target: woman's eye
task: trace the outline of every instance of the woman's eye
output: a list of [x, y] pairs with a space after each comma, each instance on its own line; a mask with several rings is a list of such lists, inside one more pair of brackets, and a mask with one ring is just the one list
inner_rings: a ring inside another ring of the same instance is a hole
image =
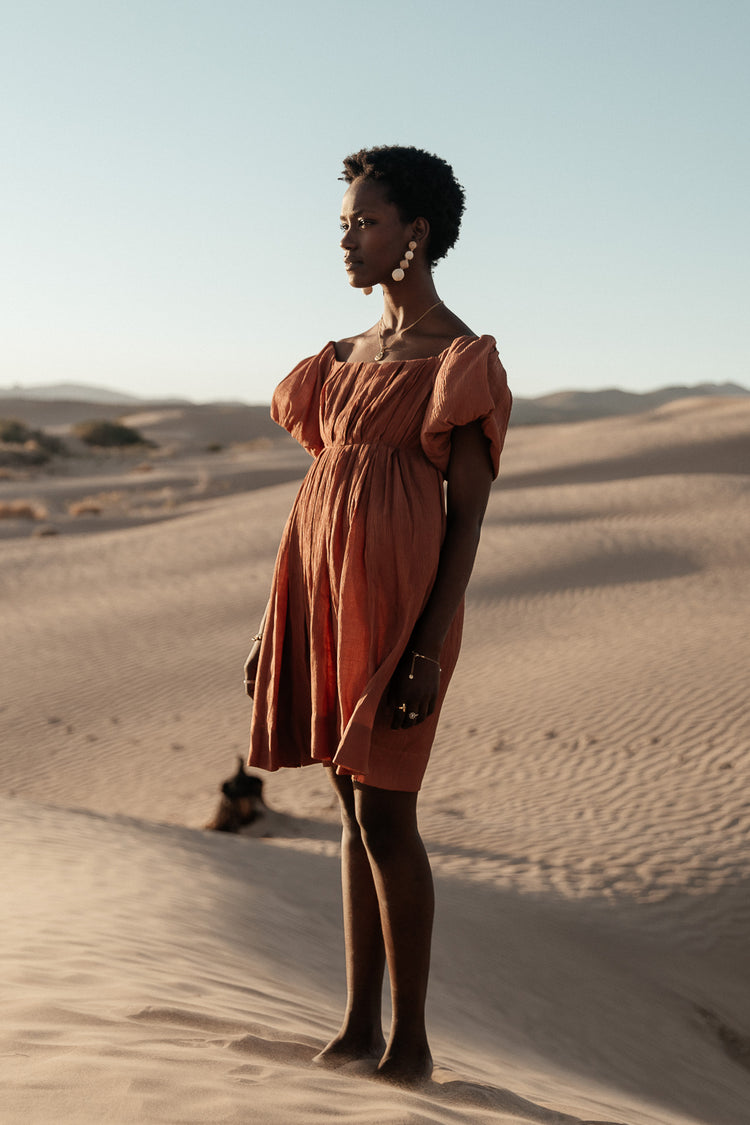
[[[359, 217], [354, 221], [359, 229], [372, 225], [374, 221], [368, 218], [363, 217]], [[343, 220], [341, 220], [339, 225], [341, 231], [345, 232], [350, 228], [350, 224]]]

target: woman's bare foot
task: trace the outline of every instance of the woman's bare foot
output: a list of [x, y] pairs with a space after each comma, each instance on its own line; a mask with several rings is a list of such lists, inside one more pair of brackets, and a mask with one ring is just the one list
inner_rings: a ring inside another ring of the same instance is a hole
[[314, 1065], [335, 1069], [359, 1060], [372, 1060], [375, 1064], [381, 1057], [386, 1044], [382, 1034], [356, 1034], [345, 1031], [340, 1033], [312, 1059]]
[[413, 1088], [423, 1085], [430, 1079], [433, 1069], [433, 1061], [428, 1047], [425, 1043], [421, 1048], [405, 1051], [399, 1051], [389, 1048], [379, 1065], [373, 1077], [396, 1085]]

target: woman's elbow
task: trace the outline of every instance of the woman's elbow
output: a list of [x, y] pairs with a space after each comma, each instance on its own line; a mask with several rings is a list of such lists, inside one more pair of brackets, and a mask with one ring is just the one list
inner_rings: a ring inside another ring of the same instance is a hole
[[469, 545], [478, 545], [480, 539], [482, 526], [486, 505], [471, 510], [447, 511], [446, 534]]

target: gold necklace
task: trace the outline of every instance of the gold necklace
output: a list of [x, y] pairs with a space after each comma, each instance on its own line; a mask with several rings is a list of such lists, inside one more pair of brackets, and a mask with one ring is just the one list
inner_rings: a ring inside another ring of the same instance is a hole
[[383, 337], [383, 321], [381, 316], [378, 327], [378, 331], [379, 349], [374, 358], [375, 362], [380, 362], [385, 358], [386, 352], [390, 349], [397, 338], [407, 331], [414, 327], [430, 312], [443, 303], [442, 299], [428, 308], [419, 318], [407, 326], [396, 331], [393, 339], [390, 344], [386, 346]]

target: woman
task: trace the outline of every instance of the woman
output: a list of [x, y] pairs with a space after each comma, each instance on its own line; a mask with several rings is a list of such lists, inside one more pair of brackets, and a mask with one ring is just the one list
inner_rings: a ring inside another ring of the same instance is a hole
[[[245, 670], [247, 692], [255, 698], [249, 764], [269, 770], [323, 761], [340, 801], [343, 822], [342, 871], [348, 1000], [341, 1030], [315, 1059], [322, 1065], [339, 1066], [359, 1058], [377, 1061], [376, 1077], [411, 1086], [429, 1077], [432, 1067], [424, 1019], [433, 912], [433, 890], [429, 862], [417, 828], [416, 805], [441, 706], [460, 646], [464, 594], [472, 569], [491, 483], [496, 474], [512, 402], [492, 337], [477, 337], [438, 297], [431, 268], [457, 240], [465, 195], [446, 162], [419, 149], [395, 146], [360, 151], [344, 160], [341, 248], [350, 285], [367, 293], [380, 284], [385, 302], [380, 321], [366, 331], [334, 343], [298, 365], [275, 391], [272, 414], [315, 458], [295, 502], [280, 545], [268, 610]], [[392, 996], [392, 1023], [387, 1044], [381, 1029], [381, 984], [387, 962]]]

